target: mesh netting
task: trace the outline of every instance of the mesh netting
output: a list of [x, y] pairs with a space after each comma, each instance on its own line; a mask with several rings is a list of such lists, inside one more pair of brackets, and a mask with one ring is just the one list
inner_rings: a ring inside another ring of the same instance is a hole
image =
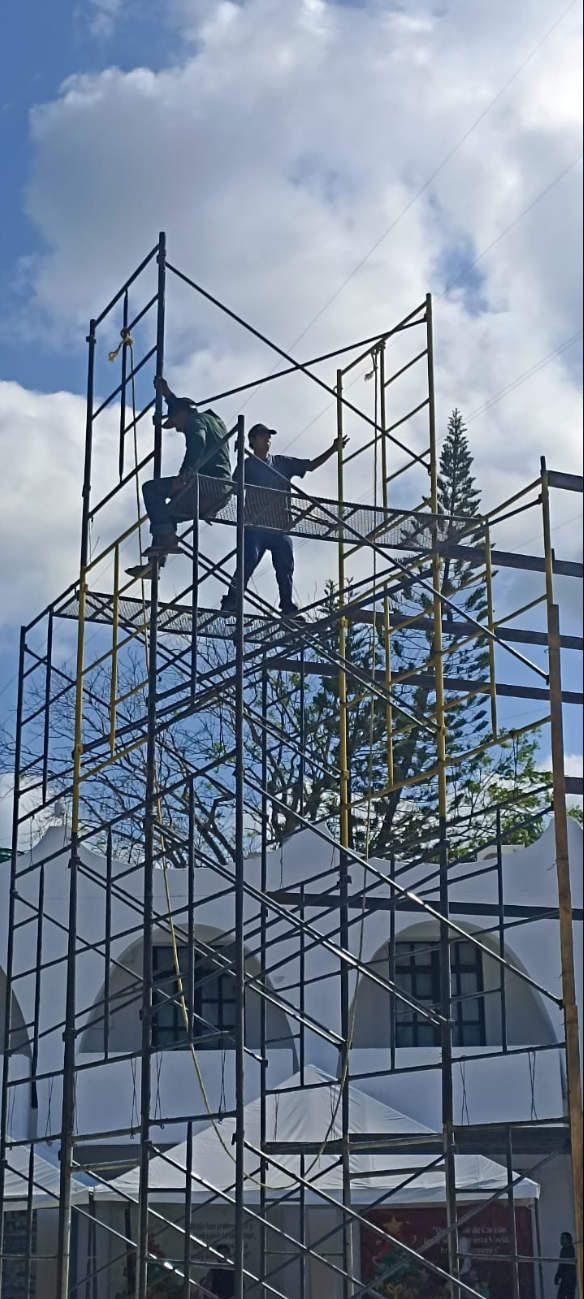
[[[159, 609], [158, 627], [159, 632], [174, 636], [192, 636], [192, 611], [186, 606], [160, 604]], [[235, 628], [235, 617], [213, 610], [199, 610], [197, 618], [197, 635], [220, 640], [233, 639]], [[111, 626], [113, 621], [113, 596], [106, 593], [86, 592], [85, 621]], [[279, 618], [258, 617], [245, 615], [246, 641], [268, 642], [274, 634], [280, 632], [282, 625]], [[144, 608], [141, 599], [123, 596], [119, 598], [118, 613], [120, 626], [128, 630], [139, 630], [144, 624]], [[79, 599], [76, 595], [55, 610], [56, 616], [77, 621], [79, 614]], [[146, 603], [146, 619], [150, 618], [150, 605]]]
[[[385, 511], [379, 507], [325, 500], [309, 500], [293, 494], [255, 486], [246, 486], [246, 525], [262, 530], [283, 532], [307, 538], [337, 542], [342, 539], [350, 545], [362, 538], [384, 547], [413, 551], [431, 549], [433, 542], [434, 518], [428, 511], [406, 515], [400, 510]], [[234, 525], [237, 518], [236, 485], [200, 476], [199, 481], [199, 513], [201, 519]], [[187, 490], [172, 504], [171, 511], [177, 522], [189, 520], [194, 516], [193, 494]], [[438, 539], [443, 540], [449, 525], [447, 520], [437, 519], [435, 525]]]

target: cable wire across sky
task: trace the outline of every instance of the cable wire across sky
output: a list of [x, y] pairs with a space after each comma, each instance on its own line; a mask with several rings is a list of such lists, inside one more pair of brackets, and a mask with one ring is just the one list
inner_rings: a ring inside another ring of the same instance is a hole
[[[312, 328], [336, 300], [378, 249], [393, 232], [418, 201], [428, 190], [433, 182], [495, 107], [581, 0], [571, 0], [570, 4], [563, 10], [486, 106], [400, 211], [366, 253], [359, 261], [303, 329], [288, 346], [289, 351], [307, 336]], [[243, 405], [242, 409], [253, 399], [253, 391]], [[450, 284], [443, 292], [449, 292]], [[486, 255], [487, 248], [480, 256]], [[467, 272], [473, 267], [469, 266]]]

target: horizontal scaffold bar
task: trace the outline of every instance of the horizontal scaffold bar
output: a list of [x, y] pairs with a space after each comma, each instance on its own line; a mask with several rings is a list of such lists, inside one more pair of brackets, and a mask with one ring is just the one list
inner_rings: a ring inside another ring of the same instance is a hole
[[[324, 677], [333, 677], [339, 674], [336, 665], [322, 663], [281, 658], [272, 660], [270, 665], [273, 670], [286, 671]], [[548, 702], [550, 693], [545, 688], [533, 687], [503, 683], [497, 683], [495, 689], [498, 696]], [[445, 677], [444, 682], [445, 691], [460, 693], [490, 694], [492, 688], [490, 682], [463, 678], [455, 678]], [[412, 676], [408, 683], [411, 687], [434, 688], [435, 681], [432, 673], [422, 673]], [[562, 697], [564, 703], [580, 706], [584, 703], [584, 695], [580, 692], [564, 691]], [[382, 684], [385, 678], [383, 672], [379, 671], [375, 675], [376, 682]]]
[[[492, 562], [495, 567], [499, 568], [503, 567], [545, 573], [546, 565], [544, 557], [501, 551], [494, 548], [492, 552]], [[439, 546], [441, 555], [474, 565], [479, 565], [485, 562], [485, 551], [480, 547], [472, 547], [451, 543]], [[584, 565], [581, 563], [556, 559], [554, 555], [553, 560], [554, 574], [561, 576], [574, 577], [580, 579], [584, 578]]]
[[[547, 647], [548, 637], [546, 632], [497, 624], [496, 629], [497, 638], [511, 643], [526, 644]], [[469, 624], [463, 621], [444, 618], [442, 622], [443, 636], [469, 636]], [[354, 615], [349, 609], [346, 616], [348, 621], [366, 625], [379, 624], [380, 612], [358, 610]], [[562, 649], [584, 652], [584, 637], [565, 634], [560, 637]], [[421, 616], [408, 622], [410, 629], [434, 634], [434, 623], [431, 618]], [[403, 618], [396, 614], [390, 614], [390, 624], [392, 628], [403, 628]], [[477, 637], [481, 634], [476, 632]]]
[[[348, 896], [347, 905], [352, 909], [370, 911], [418, 911], [419, 907], [406, 897], [396, 898], [364, 896], [361, 892]], [[340, 897], [338, 893], [301, 893], [282, 890], [269, 895], [281, 905], [315, 908], [326, 907], [337, 908], [340, 904]], [[505, 918], [529, 921], [546, 920], [557, 920], [559, 915], [558, 909], [516, 904], [505, 904], [502, 909]], [[487, 917], [498, 917], [501, 911], [497, 903], [466, 901], [451, 901], [449, 905], [452, 914], [463, 915], [479, 915]], [[584, 909], [574, 908], [572, 914], [573, 920], [581, 923], [584, 917]]]
[[[569, 1130], [567, 1124], [559, 1120], [555, 1122], [509, 1125], [505, 1124], [458, 1126], [454, 1127], [454, 1144], [458, 1153], [481, 1154], [506, 1151], [508, 1136], [512, 1131], [514, 1155], [560, 1153], [569, 1151]], [[352, 1155], [405, 1155], [409, 1153], [414, 1156], [433, 1155], [444, 1140], [441, 1133], [406, 1134], [401, 1138], [389, 1133], [350, 1133], [347, 1140]], [[264, 1151], [267, 1156], [303, 1154], [308, 1156], [322, 1154], [322, 1142], [265, 1142]], [[342, 1153], [343, 1141], [334, 1139], [326, 1143], [326, 1156]]]
[[582, 494], [584, 491], [584, 477], [559, 471], [548, 470], [548, 482], [550, 487], [576, 492]]

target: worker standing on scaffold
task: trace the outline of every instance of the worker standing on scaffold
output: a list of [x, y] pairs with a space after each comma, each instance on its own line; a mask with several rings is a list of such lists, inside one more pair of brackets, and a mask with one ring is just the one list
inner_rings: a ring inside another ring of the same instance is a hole
[[[263, 424], [256, 424], [249, 430], [248, 439], [252, 453], [245, 460], [246, 506], [246, 524], [244, 554], [244, 581], [246, 586], [267, 550], [271, 553], [280, 599], [282, 617], [299, 618], [299, 610], [293, 599], [294, 556], [292, 540], [286, 531], [292, 525], [291, 494], [291, 478], [301, 478], [322, 466], [338, 452], [338, 439], [321, 455], [311, 460], [270, 454], [272, 439], [277, 432]], [[234, 612], [236, 607], [236, 577], [222, 600], [221, 607], [224, 612]], [[349, 439], [343, 438], [343, 447]]]
[[152, 544], [145, 553], [146, 559], [164, 561], [169, 553], [176, 553], [180, 548], [176, 534], [177, 522], [194, 517], [192, 494], [194, 476], [201, 466], [204, 478], [200, 485], [199, 509], [201, 518], [211, 519], [230, 496], [232, 489], [231, 467], [227, 427], [211, 409], [200, 413], [192, 399], [174, 396], [165, 379], [157, 377], [153, 384], [167, 403], [167, 417], [161, 426], [165, 429], [173, 429], [183, 433], [186, 441], [186, 451], [178, 476], [160, 478], [145, 482], [142, 489], [152, 535]]

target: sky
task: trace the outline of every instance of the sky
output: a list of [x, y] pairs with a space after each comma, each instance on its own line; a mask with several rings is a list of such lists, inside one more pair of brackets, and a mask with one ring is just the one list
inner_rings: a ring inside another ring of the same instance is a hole
[[[581, 0], [472, 0], [240, 0], [5, 0], [0, 21], [0, 146], [2, 158], [0, 273], [0, 722], [13, 716], [18, 627], [74, 579], [78, 561], [87, 323], [166, 229], [171, 261], [283, 347], [304, 358], [388, 327], [431, 292], [435, 303], [437, 409], [440, 437], [454, 405], [464, 414], [484, 504], [491, 507], [537, 476], [541, 454], [552, 468], [581, 473], [582, 23]], [[173, 386], [199, 397], [267, 373], [275, 358], [256, 341], [176, 285], [168, 299], [167, 371]], [[284, 381], [251, 396], [244, 413], [279, 428], [279, 450], [312, 457], [325, 448], [334, 436], [334, 409], [312, 384]], [[581, 497], [561, 492], [553, 501], [554, 544], [560, 557], [581, 560]], [[335, 558], [310, 545], [297, 548], [296, 586], [301, 603], [321, 592]], [[531, 515], [512, 520], [500, 545], [541, 554], [541, 520]], [[105, 420], [96, 451], [96, 486], [108, 482], [116, 453], [114, 418]], [[577, 631], [581, 622], [580, 594], [566, 578], [556, 586], [565, 630]], [[499, 615], [520, 605], [533, 580], [520, 573], [501, 582]], [[582, 741], [577, 710], [566, 710], [566, 745], [574, 774], [582, 769]], [[0, 844], [6, 840], [9, 781], [0, 759]], [[115, 332], [98, 357], [98, 396], [111, 379], [104, 353], [118, 342]], [[273, 578], [268, 564], [258, 573], [257, 590], [273, 600]], [[167, 473], [178, 468], [181, 448], [170, 440], [164, 455]], [[335, 495], [334, 467], [320, 474], [318, 492]], [[578, 663], [567, 655], [565, 680], [576, 689]], [[234, 398], [218, 405], [229, 422], [239, 411]], [[361, 373], [355, 391], [361, 404], [372, 402]], [[165, 592], [171, 598], [179, 578], [169, 571]], [[366, 494], [367, 482], [355, 477], [354, 496]]]

